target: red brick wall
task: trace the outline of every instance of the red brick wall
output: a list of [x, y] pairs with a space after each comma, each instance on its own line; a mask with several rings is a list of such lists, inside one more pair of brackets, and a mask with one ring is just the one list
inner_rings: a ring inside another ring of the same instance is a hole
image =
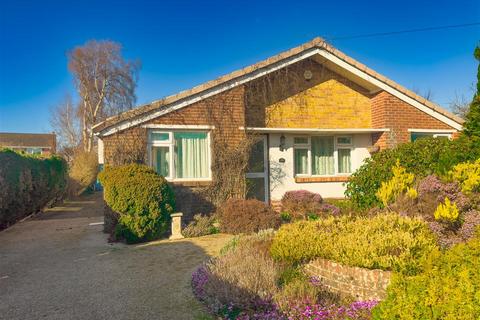
[[316, 259], [305, 265], [305, 270], [309, 275], [314, 277], [323, 285], [331, 291], [339, 294], [343, 296], [352, 297], [356, 300], [383, 300], [386, 296], [386, 288], [390, 282], [391, 272], [379, 270], [371, 270], [363, 268], [345, 266], [329, 260], [321, 259]]
[[410, 134], [407, 130], [411, 128], [422, 129], [446, 129], [451, 130], [453, 128], [442, 122], [410, 105], [389, 93], [382, 91], [376, 95], [371, 99], [372, 105], [372, 128], [389, 128], [391, 132], [377, 133], [372, 135], [373, 143], [381, 148], [391, 147], [397, 144], [410, 141]]
[[[196, 103], [152, 120], [141, 125], [150, 124], [181, 125], [210, 125], [216, 127], [212, 131], [212, 136], [216, 134], [220, 134], [234, 143], [241, 140], [244, 133], [239, 127], [244, 127], [244, 87], [240, 86], [205, 100]], [[208, 186], [208, 182], [199, 183], [185, 182], [180, 183], [172, 183], [176, 196], [177, 210], [184, 213], [184, 221], [190, 220], [193, 214], [210, 212], [214, 209], [212, 204], [202, 195], [202, 188]], [[110, 136], [104, 137], [104, 153], [106, 165], [114, 163], [116, 155], [119, 151], [118, 146], [122, 145], [121, 149], [129, 149], [139, 148], [143, 153], [145, 157], [144, 162], [146, 162], [147, 146], [147, 129], [137, 126]], [[212, 140], [212, 148], [215, 148], [215, 139]]]

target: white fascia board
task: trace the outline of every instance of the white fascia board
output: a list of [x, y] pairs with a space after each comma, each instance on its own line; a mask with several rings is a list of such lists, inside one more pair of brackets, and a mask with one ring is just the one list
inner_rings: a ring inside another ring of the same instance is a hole
[[441, 129], [418, 129], [412, 128], [414, 129], [408, 129], [408, 132], [426, 133], [453, 133], [457, 132], [457, 130]]
[[387, 132], [391, 130], [387, 128], [333, 128], [329, 129], [319, 128], [275, 128], [253, 127], [247, 127], [246, 129], [243, 127], [239, 127], [240, 130], [252, 131], [253, 132], [276, 133], [283, 133], [281, 132], [288, 133], [368, 133], [383, 132]]
[[381, 81], [369, 75], [365, 72], [348, 63], [334, 55], [328, 52], [323, 50], [319, 50], [319, 54], [325, 58], [356, 75], [380, 88], [385, 91], [395, 96], [405, 102], [411, 105], [433, 117], [437, 119], [458, 130], [462, 130], [462, 125], [438, 112], [422, 104], [414, 99], [409, 97], [396, 89]]
[[138, 118], [121, 122], [96, 134], [100, 136], [106, 136], [111, 135], [117, 132], [143, 123], [207, 98], [228, 90], [288, 66], [297, 62], [318, 54], [348, 71], [373, 84], [374, 85], [435, 118], [458, 130], [462, 130], [462, 125], [440, 113], [426, 106], [385, 83], [369, 75], [365, 72], [352, 65], [323, 49], [317, 48], [313, 48], [304, 52], [281, 61], [264, 68], [260, 68], [246, 75], [241, 76], [236, 80], [232, 80], [181, 100], [172, 103], [161, 108], [161, 109]]
[[194, 95], [186, 99], [183, 99], [166, 106], [160, 110], [134, 120], [126, 121], [100, 132], [98, 134], [102, 136], [107, 136], [117, 132], [140, 124], [151, 120], [194, 103], [228, 90], [240, 85], [268, 74], [310, 57], [318, 53], [319, 49], [311, 49], [301, 54], [289, 58], [284, 61], [277, 63], [265, 68], [260, 68], [247, 75], [241, 76], [237, 80], [228, 82]]
[[177, 129], [194, 130], [208, 130], [215, 129], [215, 126], [211, 125], [178, 125], [158, 124], [148, 124], [142, 126], [143, 128], [152, 129], [164, 129], [169, 130], [167, 129], [173, 130]]

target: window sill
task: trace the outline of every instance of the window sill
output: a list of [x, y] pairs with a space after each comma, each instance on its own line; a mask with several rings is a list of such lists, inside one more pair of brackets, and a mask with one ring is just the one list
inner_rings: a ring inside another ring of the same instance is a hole
[[335, 182], [346, 182], [349, 180], [349, 176], [330, 176], [328, 177], [295, 177], [295, 182], [298, 183], [316, 183]]
[[195, 180], [168, 180], [167, 178], [167, 181], [175, 186], [195, 187], [209, 186], [210, 185], [212, 181], [211, 179]]

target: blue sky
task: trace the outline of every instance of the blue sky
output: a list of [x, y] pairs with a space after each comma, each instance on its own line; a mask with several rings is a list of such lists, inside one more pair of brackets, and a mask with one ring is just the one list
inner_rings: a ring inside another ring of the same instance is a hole
[[[76, 94], [67, 67], [66, 51], [91, 39], [107, 39], [121, 42], [125, 58], [141, 59], [142, 65], [137, 91], [138, 104], [146, 103], [214, 78], [320, 36], [331, 37], [476, 22], [480, 22], [480, 2], [476, 1], [329, 1], [143, 1], [50, 1], [0, 0], [0, 131], [25, 132], [50, 132], [49, 109], [59, 103], [66, 94]], [[445, 107], [457, 96], [472, 97], [471, 87], [476, 78], [476, 63], [471, 55], [480, 38], [480, 26], [466, 28], [397, 35], [393, 36], [332, 41], [332, 44], [354, 58], [405, 86], [422, 92], [431, 91], [435, 102]]]

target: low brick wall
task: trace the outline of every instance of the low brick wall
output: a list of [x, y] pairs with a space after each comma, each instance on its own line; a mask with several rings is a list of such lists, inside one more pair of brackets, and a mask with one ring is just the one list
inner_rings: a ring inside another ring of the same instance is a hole
[[341, 295], [351, 296], [359, 300], [383, 300], [386, 296], [386, 289], [390, 281], [391, 276], [391, 272], [379, 270], [371, 270], [362, 268], [345, 266], [338, 263], [323, 259], [317, 259], [305, 265], [305, 269], [306, 273], [317, 278], [328, 290]]

